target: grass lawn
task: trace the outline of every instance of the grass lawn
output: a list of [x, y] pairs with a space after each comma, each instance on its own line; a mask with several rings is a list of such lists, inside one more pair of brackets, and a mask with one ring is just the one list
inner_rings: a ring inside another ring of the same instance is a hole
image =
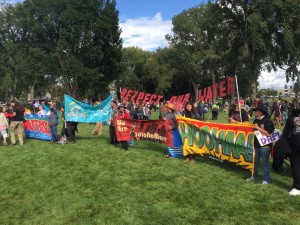
[[[250, 183], [244, 180], [250, 176], [249, 171], [207, 159], [198, 158], [196, 164], [185, 164], [182, 159], [166, 159], [162, 157], [166, 151], [165, 146], [144, 142], [136, 142], [134, 147], [125, 152], [121, 151], [120, 147], [109, 145], [108, 127], [104, 127], [103, 137], [99, 138], [91, 135], [92, 125], [80, 124], [76, 144], [68, 144], [63, 146], [35, 140], [27, 140], [24, 146], [0, 146], [0, 224], [98, 224], [102, 225], [111, 224], [126, 224], [131, 225], [154, 224], [172, 225], [187, 224], [276, 224], [280, 225], [289, 224], [300, 225], [299, 209], [300, 197], [289, 197], [292, 182], [290, 169], [286, 168], [283, 176], [272, 173], [271, 184], [263, 187], [260, 182]], [[222, 114], [219, 121], [224, 122], [226, 116]]]

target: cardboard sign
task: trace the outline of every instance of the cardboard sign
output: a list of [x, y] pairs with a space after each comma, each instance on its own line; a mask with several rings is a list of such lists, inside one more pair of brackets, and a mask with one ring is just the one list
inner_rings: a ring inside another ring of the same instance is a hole
[[275, 130], [271, 135], [270, 137], [265, 136], [261, 134], [261, 132], [257, 131], [259, 130], [255, 131], [254, 132], [261, 146], [265, 146], [274, 142], [278, 141], [280, 138], [282, 134], [282, 132], [280, 130], [276, 129]]

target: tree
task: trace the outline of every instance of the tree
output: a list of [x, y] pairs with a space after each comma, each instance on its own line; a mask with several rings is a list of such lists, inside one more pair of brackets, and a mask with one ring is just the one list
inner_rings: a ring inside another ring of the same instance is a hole
[[295, 82], [293, 90], [295, 93], [297, 97], [298, 97], [300, 90], [300, 83], [299, 79]]
[[222, 34], [224, 29], [223, 25], [220, 21], [218, 15], [211, 9], [213, 5], [210, 4], [206, 5], [201, 5], [183, 12], [173, 18], [172, 22], [173, 24], [173, 35], [167, 35], [166, 38], [177, 51], [177, 62], [179, 63], [174, 64], [175, 68], [179, 69], [183, 71], [184, 78], [188, 80], [192, 85], [194, 90], [196, 101], [198, 98], [198, 89], [200, 84], [208, 77], [210, 78], [213, 85], [216, 83], [216, 77], [220, 68], [221, 60], [224, 54], [223, 47], [227, 45], [225, 39]]
[[140, 91], [147, 90], [147, 81], [146, 83], [147, 76], [146, 72], [145, 65], [147, 61], [154, 53], [148, 52], [150, 51], [143, 50], [137, 47], [129, 47], [127, 48], [123, 48], [122, 53], [122, 62], [123, 70], [122, 75], [120, 78], [120, 84], [121, 86]]
[[118, 21], [118, 12], [115, 7], [116, 3], [114, 0], [92, 0], [84, 1], [68, 0], [64, 1], [56, 0], [51, 1], [45, 0], [25, 0], [24, 2], [2, 7], [0, 13], [0, 47], [1, 51], [0, 68], [0, 77], [4, 95], [12, 98], [30, 92], [33, 98], [35, 90], [40, 92], [56, 84], [66, 87], [71, 96], [87, 95], [94, 96], [105, 92], [109, 83], [118, 78], [121, 72], [121, 57], [122, 41], [120, 37], [121, 32]]

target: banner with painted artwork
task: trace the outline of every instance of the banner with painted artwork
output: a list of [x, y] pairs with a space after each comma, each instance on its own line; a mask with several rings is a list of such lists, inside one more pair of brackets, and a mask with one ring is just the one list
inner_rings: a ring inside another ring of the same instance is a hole
[[120, 141], [137, 140], [141, 140], [159, 143], [163, 144], [170, 147], [173, 147], [172, 135], [171, 132], [167, 131], [168, 124], [166, 120], [142, 120], [118, 119], [114, 119], [114, 124], [116, 132], [117, 140]]
[[253, 173], [254, 167], [254, 149], [253, 144], [255, 135], [253, 130], [254, 126], [251, 124], [240, 124], [236, 125], [230, 124], [218, 124], [199, 121], [190, 119], [183, 117], [176, 117], [179, 125], [179, 129], [183, 142], [183, 147], [184, 155], [193, 154], [203, 156], [207, 156], [210, 158], [221, 162], [226, 161], [230, 162], [249, 170]]
[[65, 111], [65, 115], [66, 121], [75, 122], [89, 123], [98, 122], [106, 122], [110, 118], [111, 110], [111, 102], [114, 98], [114, 94], [112, 93], [109, 97], [97, 106], [92, 106], [81, 102], [74, 99], [67, 95], [64, 95]]
[[26, 115], [24, 119], [25, 119], [24, 126], [24, 131], [27, 138], [37, 139], [42, 140], [49, 141], [51, 140], [51, 136], [49, 124], [49, 117], [47, 116], [41, 116], [37, 114], [33, 114], [31, 115]]

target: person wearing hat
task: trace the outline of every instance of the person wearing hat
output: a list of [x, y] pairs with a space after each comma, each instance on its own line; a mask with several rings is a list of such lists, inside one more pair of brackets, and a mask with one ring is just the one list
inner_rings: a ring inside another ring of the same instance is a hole
[[178, 126], [176, 118], [176, 112], [174, 104], [170, 103], [169, 102], [166, 106], [166, 107], [168, 110], [166, 116], [165, 114], [165, 118], [168, 122], [168, 125], [167, 130], [170, 132], [172, 132], [173, 146], [169, 146], [168, 149], [168, 153], [169, 154], [165, 155], [165, 158], [173, 157], [174, 158], [178, 158], [183, 156], [183, 145], [181, 137], [179, 132], [177, 128], [178, 128]]
[[[251, 181], [253, 181], [258, 179], [259, 166], [260, 164], [260, 159], [262, 160], [263, 174], [262, 180], [262, 184], [266, 185], [269, 184], [270, 180], [270, 168], [269, 159], [271, 147], [271, 144], [266, 146], [260, 146], [259, 142], [256, 136], [255, 135], [254, 140], [255, 157], [254, 160], [254, 172], [253, 176], [246, 180]], [[255, 126], [255, 130], [259, 131], [263, 136], [265, 136], [270, 137], [272, 133], [273, 133], [275, 129], [274, 125], [272, 121], [268, 116], [268, 109], [263, 105], [261, 104], [257, 106], [259, 107], [252, 109], [255, 113], [255, 117], [256, 117], [253, 123]]]
[[[239, 107], [239, 102], [240, 101], [236, 100], [234, 106], [233, 104], [233, 108], [229, 111], [228, 118], [228, 122], [231, 123], [237, 124], [243, 122], [249, 122], [249, 118], [248, 114], [242, 107], [241, 102]], [[241, 115], [240, 112], [240, 108], [241, 110]]]
[[[118, 111], [119, 110], [116, 116], [117, 119], [130, 119], [130, 117], [129, 113], [125, 110], [126, 108], [126, 106], [122, 104], [121, 103], [118, 107]], [[124, 151], [128, 150], [128, 141], [120, 141], [121, 147], [121, 149], [125, 150]]]
[[286, 152], [289, 146], [291, 150], [290, 157], [291, 165], [293, 180], [293, 189], [288, 193], [293, 196], [297, 196], [300, 195], [300, 109], [299, 104], [296, 99], [296, 101], [293, 101], [293, 105], [292, 106], [293, 110], [287, 120], [282, 135], [282, 139], [286, 140], [289, 145], [284, 149]]

